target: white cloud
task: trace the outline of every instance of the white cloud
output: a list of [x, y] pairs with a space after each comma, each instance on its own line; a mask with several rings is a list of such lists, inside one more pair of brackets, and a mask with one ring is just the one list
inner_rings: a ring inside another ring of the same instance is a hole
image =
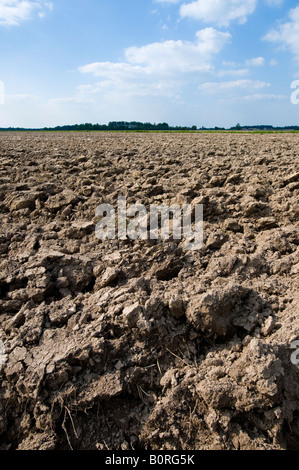
[[6, 97], [7, 101], [38, 101], [39, 99], [40, 98], [36, 95], [28, 94], [22, 93], [24, 94], [7, 94]]
[[48, 105], [54, 105], [76, 103], [88, 103], [92, 104], [94, 100], [90, 99], [88, 100], [83, 98], [83, 96], [75, 96], [73, 97], [57, 98], [53, 98], [48, 101]]
[[153, 97], [163, 97], [171, 99], [174, 104], [179, 102], [187, 84], [189, 89], [196, 91], [199, 81], [205, 79], [215, 73], [213, 62], [214, 55], [220, 52], [231, 39], [230, 33], [219, 31], [213, 28], [206, 28], [197, 32], [194, 41], [165, 41], [149, 44], [142, 47], [130, 47], [123, 52], [127, 61], [117, 62], [96, 62], [79, 67], [79, 71], [83, 74], [89, 74], [100, 79], [96, 82], [78, 87], [78, 95], [80, 99], [92, 99], [96, 102], [100, 98], [101, 102], [120, 103], [130, 105], [138, 101], [142, 102]]
[[211, 62], [213, 55], [221, 51], [224, 47], [231, 39], [230, 33], [218, 31], [213, 28], [206, 28], [197, 32], [195, 41], [166, 41], [154, 43], [141, 47], [130, 47], [125, 50], [125, 56], [128, 62], [111, 63], [113, 62], [97, 62], [79, 67], [80, 72], [116, 82], [120, 85], [124, 82], [141, 81], [144, 83], [155, 82], [171, 78], [176, 80], [179, 74], [181, 76], [192, 73], [205, 73], [213, 71], [213, 66]]
[[0, 0], [0, 25], [18, 25], [22, 22], [31, 18], [33, 13], [35, 12], [41, 17], [45, 16], [47, 10], [51, 10], [53, 8], [53, 4], [49, 2], [36, 1], [28, 0]]
[[250, 93], [252, 94], [240, 95], [231, 96], [233, 95], [226, 96], [222, 97], [224, 98], [219, 99], [219, 103], [227, 104], [231, 105], [235, 103], [244, 103], [247, 105], [259, 101], [269, 102], [273, 102], [284, 101], [289, 100], [289, 96], [277, 94], [257, 93]]
[[256, 57], [258, 58], [254, 58], [250, 59], [245, 62], [247, 66], [263, 66], [265, 64], [265, 60], [264, 57]]
[[223, 77], [228, 75], [241, 76], [247, 75], [249, 73], [249, 69], [242, 68], [244, 69], [232, 69], [220, 70], [218, 73], [218, 75], [219, 77]]
[[181, 17], [189, 17], [209, 23], [217, 24], [219, 26], [228, 26], [230, 22], [236, 20], [241, 24], [247, 22], [247, 17], [253, 13], [257, 5], [257, 0], [215, 0], [211, 1], [203, 0], [196, 0], [190, 3], [185, 3], [181, 6], [180, 11]]
[[178, 95], [181, 82], [179, 78], [173, 79], [170, 75], [167, 77], [162, 74], [156, 74], [151, 71], [149, 67], [136, 66], [126, 63], [99, 62], [78, 68], [83, 74], [91, 74], [96, 77], [100, 77], [100, 81], [90, 84], [82, 85], [78, 88], [80, 99], [96, 99], [97, 95], [113, 102], [130, 97], [155, 96], [165, 96], [170, 98], [174, 98]]
[[213, 28], [206, 28], [197, 32], [195, 42], [185, 41], [180, 40], [176, 41], [171, 40], [167, 41], [154, 43], [141, 47], [131, 47], [125, 50], [125, 55], [130, 64], [141, 64], [146, 67], [148, 71], [155, 72], [172, 73], [173, 71], [186, 73], [187, 72], [206, 70], [213, 55], [221, 51], [226, 44], [231, 40], [231, 35], [227, 32], [220, 32]]
[[238, 100], [247, 101], [251, 101], [270, 100], [284, 100], [289, 98], [289, 97], [285, 95], [267, 94], [250, 94], [252, 95], [248, 95], [238, 98]]
[[297, 7], [289, 11], [289, 21], [286, 22], [279, 25], [277, 29], [271, 30], [263, 39], [272, 43], [276, 43], [285, 49], [289, 49], [294, 55], [297, 61], [299, 62], [299, 5]]
[[84, 100], [91, 99], [96, 100], [98, 94], [99, 95], [109, 102], [119, 102], [127, 99], [128, 98], [137, 98], [151, 96], [162, 96], [170, 98], [177, 98], [179, 94], [179, 87], [180, 83], [178, 81], [170, 80], [163, 80], [159, 80], [146, 82], [142, 80], [138, 81], [122, 80], [121, 82], [116, 80], [104, 80], [93, 84], [81, 85], [78, 89], [79, 93], [78, 100]]
[[215, 93], [225, 91], [232, 91], [246, 89], [244, 90], [253, 89], [259, 89], [271, 86], [270, 83], [264, 82], [257, 80], [243, 79], [238, 80], [222, 82], [208, 82], [201, 84], [198, 88], [203, 91], [211, 93]]
[[117, 63], [107, 62], [96, 62], [79, 67], [79, 71], [84, 74], [91, 74], [96, 77], [100, 77], [112, 79], [112, 80], [125, 77], [129, 79], [134, 77], [138, 75], [144, 74], [144, 69], [139, 66], [134, 66], [130, 64], [121, 62]]

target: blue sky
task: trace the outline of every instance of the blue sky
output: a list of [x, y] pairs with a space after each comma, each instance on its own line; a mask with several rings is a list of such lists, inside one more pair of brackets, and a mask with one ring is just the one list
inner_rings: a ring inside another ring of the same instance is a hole
[[0, 0], [0, 81], [5, 87], [5, 99], [0, 106], [0, 127], [16, 126], [39, 127], [89, 122], [102, 124], [114, 120], [167, 122], [171, 125], [221, 126], [230, 127], [239, 122], [243, 125], [263, 124], [280, 125], [299, 125], [299, 106], [291, 103], [291, 83], [299, 78], [299, 3], [292, 0], [125, 0]]

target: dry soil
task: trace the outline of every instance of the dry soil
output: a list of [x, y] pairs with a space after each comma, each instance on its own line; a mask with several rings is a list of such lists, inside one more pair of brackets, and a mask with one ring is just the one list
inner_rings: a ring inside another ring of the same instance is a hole
[[[291, 362], [292, 342], [299, 339], [298, 305], [299, 301], [299, 134], [256, 135], [238, 134], [29, 133], [0, 133], [0, 339], [3, 344], [0, 369], [0, 449], [15, 450], [95, 449], [104, 450], [290, 449], [299, 448], [299, 368]], [[186, 251], [183, 240], [147, 241], [101, 241], [95, 237], [96, 207], [103, 202], [116, 206], [118, 196], [127, 196], [127, 204], [204, 204], [204, 244], [199, 251]]]

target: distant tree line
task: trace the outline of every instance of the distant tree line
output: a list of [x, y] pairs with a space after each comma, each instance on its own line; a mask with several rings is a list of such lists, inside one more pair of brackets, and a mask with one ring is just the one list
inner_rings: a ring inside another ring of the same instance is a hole
[[111, 121], [108, 125], [98, 124], [85, 123], [85, 124], [74, 125], [58, 126], [52, 129], [44, 128], [44, 130], [49, 130], [82, 131], [98, 131], [96, 130], [105, 131], [144, 131], [159, 130], [163, 131], [176, 130], [197, 130], [197, 126], [187, 127], [178, 126], [176, 127], [172, 127], [168, 124], [164, 122], [164, 123], [153, 124], [148, 122], [144, 123], [135, 121], [130, 122], [122, 121]]
[[37, 128], [19, 128], [21, 127], [13, 128], [12, 127], [6, 128], [0, 128], [0, 131], [76, 131], [198, 131], [196, 130], [205, 131], [223, 131], [227, 130], [246, 131], [273, 131], [277, 130], [288, 131], [296, 130], [299, 131], [299, 126], [294, 126], [276, 127], [268, 125], [242, 126], [239, 123], [235, 126], [228, 129], [221, 127], [208, 128], [203, 126], [199, 128], [195, 125], [190, 127], [184, 126], [170, 126], [166, 123], [153, 124], [148, 122], [144, 123], [135, 121], [130, 122], [124, 121], [113, 121], [108, 124], [94, 124], [90, 123], [70, 125], [58, 126], [50, 128], [51, 127]]
[[245, 131], [249, 130], [266, 131], [282, 130], [286, 131], [291, 130], [299, 130], [299, 126], [287, 126], [281, 127], [277, 126], [265, 125], [242, 126], [238, 123], [235, 127], [230, 128], [230, 130], [236, 130]]

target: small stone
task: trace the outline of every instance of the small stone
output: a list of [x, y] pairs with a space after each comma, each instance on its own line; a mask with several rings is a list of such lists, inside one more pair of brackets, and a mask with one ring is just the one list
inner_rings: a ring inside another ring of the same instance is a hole
[[136, 328], [142, 332], [148, 333], [151, 331], [152, 325], [149, 321], [142, 317], [140, 318], [139, 318], [136, 324]]
[[129, 445], [127, 441], [124, 441], [121, 445], [121, 447], [122, 451], [126, 451], [130, 450], [130, 449]]
[[9, 326], [12, 328], [17, 328], [23, 324], [25, 320], [25, 316], [23, 312], [21, 311], [17, 313], [12, 319]]
[[12, 202], [10, 206], [10, 210], [11, 212], [20, 210], [25, 209], [29, 209], [33, 210], [35, 207], [35, 199], [34, 195], [30, 195], [26, 196], [22, 196], [16, 199]]
[[55, 213], [64, 208], [70, 205], [72, 206], [78, 203], [79, 199], [77, 195], [72, 191], [67, 189], [66, 189], [62, 192], [50, 197], [46, 204], [47, 208], [52, 212]]
[[158, 319], [163, 315], [164, 305], [165, 307], [163, 300], [158, 296], [153, 294], [146, 302], [144, 308], [145, 315], [147, 318], [151, 318]]
[[72, 315], [76, 313], [77, 311], [77, 306], [75, 305], [71, 306], [70, 306], [67, 311], [68, 315]]
[[210, 180], [208, 184], [208, 187], [214, 188], [218, 187], [222, 187], [223, 186], [226, 179], [225, 177], [220, 176], [213, 176]]
[[72, 223], [72, 227], [83, 233], [87, 233], [85, 234], [91, 233], [94, 228], [94, 223], [89, 221], [77, 221]]
[[105, 287], [111, 284], [118, 276], [120, 272], [118, 269], [110, 267], [108, 267], [104, 273], [101, 280], [100, 285], [101, 287]]
[[122, 361], [120, 360], [116, 363], [115, 368], [115, 369], [120, 370], [124, 367], [124, 365]]
[[137, 323], [141, 316], [142, 312], [142, 310], [138, 302], [137, 302], [132, 305], [125, 308], [123, 312], [123, 314], [126, 320], [129, 327], [129, 328], [133, 328], [136, 327]]
[[10, 364], [6, 367], [5, 372], [6, 376], [8, 379], [19, 378], [19, 376], [23, 371], [23, 366], [21, 362], [16, 362], [12, 367]]
[[277, 226], [277, 222], [275, 218], [273, 217], [263, 217], [259, 219], [257, 223], [257, 228], [260, 230], [267, 230], [278, 227]]
[[299, 172], [294, 172], [296, 173], [293, 173], [284, 179], [284, 184], [287, 185], [291, 183], [293, 183], [299, 181]]
[[261, 331], [264, 336], [267, 336], [271, 334], [274, 329], [276, 325], [276, 323], [272, 316], [268, 317]]
[[21, 361], [25, 360], [27, 353], [27, 352], [26, 348], [22, 347], [16, 347], [13, 352], [13, 356], [16, 361]]

